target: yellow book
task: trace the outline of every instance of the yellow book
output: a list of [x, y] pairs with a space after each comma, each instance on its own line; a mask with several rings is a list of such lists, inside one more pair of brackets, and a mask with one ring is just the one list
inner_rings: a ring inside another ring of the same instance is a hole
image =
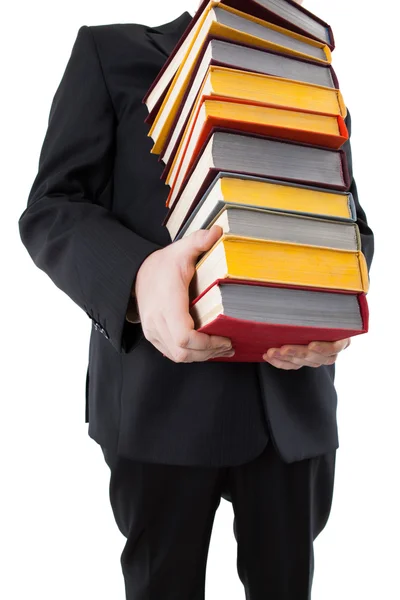
[[[200, 139], [204, 139], [202, 132], [208, 120], [209, 127], [217, 125], [218, 118], [226, 123], [230, 118], [231, 122], [222, 126], [289, 140], [338, 149], [348, 138], [347, 128], [343, 120], [346, 110], [340, 91], [272, 76], [262, 75], [221, 67], [211, 66], [193, 108], [176, 153], [166, 180], [166, 184], [179, 188], [192, 161], [194, 152]], [[327, 114], [315, 114], [307, 111], [311, 111]], [[224, 97], [230, 100], [224, 102]]]
[[248, 208], [281, 211], [317, 217], [353, 221], [357, 220], [353, 196], [348, 192], [334, 192], [268, 180], [253, 179], [241, 176], [231, 177], [220, 174], [210, 189], [204, 196], [191, 216], [187, 218], [190, 206], [181, 206], [179, 201], [166, 225], [173, 240], [184, 222], [185, 224], [179, 234], [179, 238], [189, 235], [195, 231], [205, 228], [226, 206], [236, 206]]
[[325, 217], [349, 219], [353, 220], [355, 216], [355, 210], [351, 194], [325, 191], [314, 188], [301, 187], [268, 181], [255, 180], [232, 177], [220, 177], [220, 188], [222, 197], [226, 202], [231, 204], [244, 203], [256, 207], [273, 209]]
[[194, 299], [218, 279], [229, 279], [275, 283], [308, 288], [335, 289], [356, 292], [367, 292], [369, 288], [368, 272], [365, 258], [361, 251], [357, 252], [273, 241], [227, 235], [224, 235], [204, 257], [197, 263], [195, 276], [192, 281], [190, 295]]
[[209, 35], [240, 43], [249, 44], [256, 47], [269, 49], [316, 61], [325, 64], [331, 64], [331, 54], [328, 46], [321, 43], [236, 10], [216, 2], [210, 2], [199, 21], [197, 26], [196, 33], [176, 74], [149, 133], [155, 142], [154, 153], [159, 153], [163, 145], [159, 140], [162, 133], [164, 142], [166, 133], [170, 130], [189, 83], [197, 60]]

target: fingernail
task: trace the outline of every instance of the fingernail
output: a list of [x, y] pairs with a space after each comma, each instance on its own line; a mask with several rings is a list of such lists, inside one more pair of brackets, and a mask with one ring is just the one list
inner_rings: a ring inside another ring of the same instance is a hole
[[214, 358], [225, 358], [233, 357], [235, 355], [235, 351], [233, 349], [232, 351], [226, 352], [221, 353], [214, 356]]
[[221, 349], [226, 350], [231, 350], [232, 348], [232, 343], [228, 342], [226, 343], [225, 343], [221, 345]]
[[295, 356], [296, 352], [293, 350], [289, 350], [285, 352], [285, 355], [288, 356]]

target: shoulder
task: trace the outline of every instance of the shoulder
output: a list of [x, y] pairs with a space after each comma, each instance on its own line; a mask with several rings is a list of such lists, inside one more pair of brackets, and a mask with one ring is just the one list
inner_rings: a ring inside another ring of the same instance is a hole
[[104, 72], [105, 76], [118, 69], [126, 67], [131, 68], [138, 61], [145, 57], [151, 62], [152, 45], [150, 37], [148, 35], [148, 29], [145, 25], [133, 23], [114, 23], [116, 24], [92, 25], [85, 25], [81, 26], [80, 30], [90, 45], [94, 48]]
[[117, 23], [113, 24], [82, 26], [89, 30], [97, 46], [104, 50], [116, 48], [116, 49], [122, 45], [135, 43], [138, 44], [149, 43], [146, 33], [148, 29], [147, 25], [132, 23]]

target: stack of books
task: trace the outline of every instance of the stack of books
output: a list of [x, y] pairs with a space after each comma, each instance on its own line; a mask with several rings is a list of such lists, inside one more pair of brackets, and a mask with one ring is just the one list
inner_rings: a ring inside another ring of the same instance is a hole
[[365, 258], [362, 253], [354, 201], [351, 194], [347, 158], [342, 146], [348, 139], [346, 108], [331, 61], [334, 40], [331, 28], [320, 19], [291, 0], [223, 0], [203, 3], [144, 99], [149, 111], [147, 120], [154, 145], [152, 152], [158, 154], [165, 165], [163, 177], [170, 188], [167, 204], [169, 209], [165, 222], [172, 240], [179, 240], [197, 230], [219, 225], [224, 234], [210, 251], [199, 258], [190, 290], [192, 315], [197, 329], [210, 334], [230, 337], [236, 352], [234, 358], [222, 360], [260, 362], [268, 348], [291, 344], [307, 344], [312, 341], [336, 341], [368, 331], [368, 308], [366, 298], [369, 282]]

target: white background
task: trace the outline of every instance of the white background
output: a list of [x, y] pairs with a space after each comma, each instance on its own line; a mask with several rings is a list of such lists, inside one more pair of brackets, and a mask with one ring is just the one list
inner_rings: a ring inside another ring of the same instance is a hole
[[[1, 35], [2, 199], [1, 226], [2, 317], [0, 326], [2, 345], [2, 392], [0, 425], [1, 463], [1, 596], [8, 600], [37, 597], [42, 600], [69, 599], [123, 600], [124, 594], [119, 559], [124, 541], [114, 522], [108, 499], [108, 470], [99, 447], [88, 436], [84, 420], [84, 396], [90, 323], [86, 315], [41, 272], [34, 266], [19, 239], [17, 224], [35, 176], [52, 97], [64, 70], [79, 26], [133, 21], [156, 25], [175, 19], [185, 10], [193, 11], [197, 0], [177, 0], [144, 2], [115, 0], [110, 2], [84, 0], [65, 3], [38, 0], [7, 4]], [[397, 22], [389, 16], [396, 3], [353, 0], [309, 0], [306, 6], [332, 24], [337, 44], [333, 61], [353, 123], [352, 149], [360, 199], [376, 237], [376, 253], [371, 275], [370, 305], [371, 333], [356, 340], [337, 362], [340, 446], [338, 453], [334, 502], [329, 523], [315, 544], [316, 564], [313, 600], [364, 598], [392, 600], [400, 597], [399, 566], [399, 401], [398, 380], [400, 335], [394, 286], [398, 280], [399, 162], [398, 96], [394, 84], [398, 75]], [[244, 593], [236, 572], [232, 506], [222, 499], [212, 536], [207, 575], [207, 600], [243, 600]]]

